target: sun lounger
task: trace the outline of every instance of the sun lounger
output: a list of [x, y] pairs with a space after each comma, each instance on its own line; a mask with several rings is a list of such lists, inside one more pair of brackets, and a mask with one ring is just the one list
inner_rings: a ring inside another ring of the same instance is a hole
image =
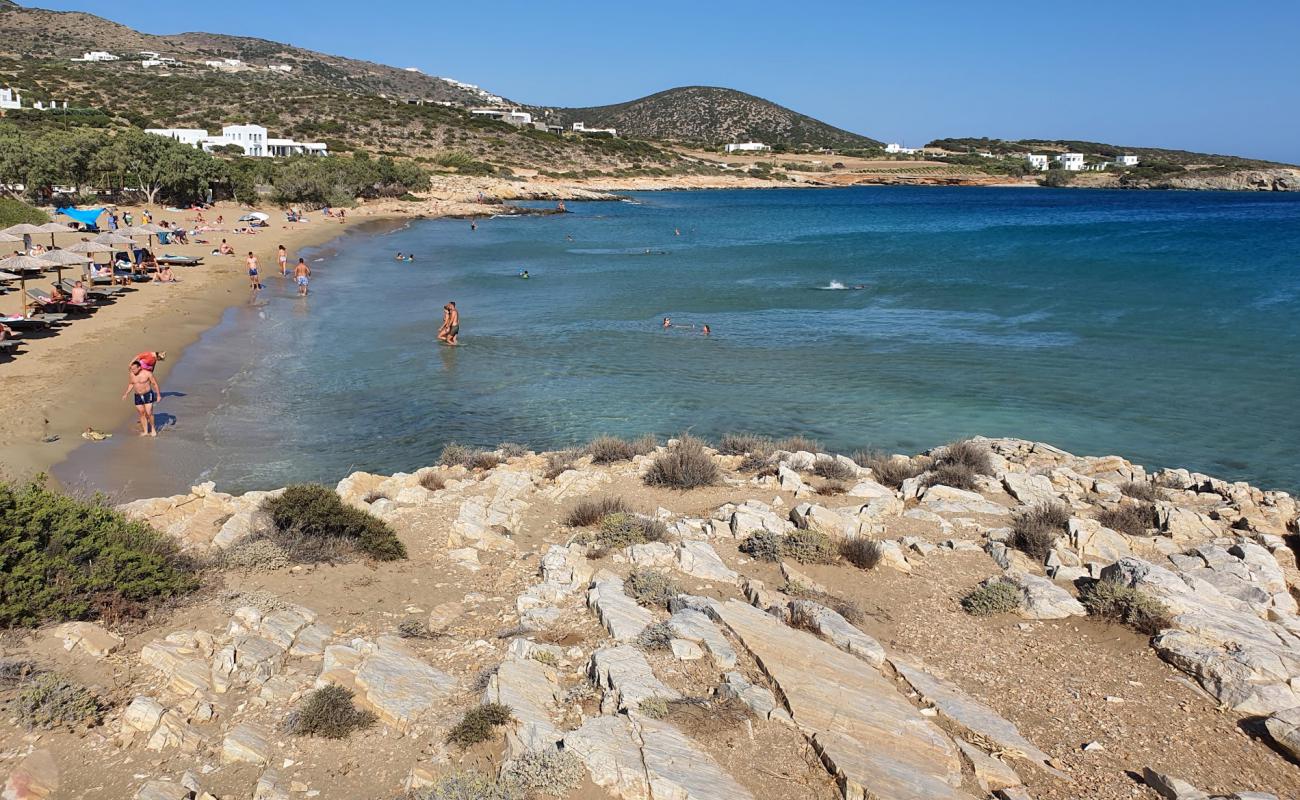
[[63, 313], [72, 312], [83, 314], [89, 314], [98, 307], [94, 304], [89, 302], [83, 303], [75, 303], [70, 300], [53, 300], [39, 289], [27, 289], [27, 295], [37, 308], [43, 312]]
[[40, 313], [22, 317], [0, 317], [0, 321], [14, 331], [29, 330], [39, 330], [47, 328], [66, 319], [66, 315], [53, 313]]
[[160, 265], [185, 266], [198, 266], [202, 264], [202, 258], [186, 256], [164, 255], [157, 258], [156, 262]]
[[[124, 287], [116, 286], [104, 286], [102, 287], [90, 285], [85, 287], [88, 296], [99, 298], [112, 298], [117, 296], [124, 291]], [[64, 279], [60, 285], [60, 287], [70, 294], [75, 287], [75, 282], [69, 279]]]

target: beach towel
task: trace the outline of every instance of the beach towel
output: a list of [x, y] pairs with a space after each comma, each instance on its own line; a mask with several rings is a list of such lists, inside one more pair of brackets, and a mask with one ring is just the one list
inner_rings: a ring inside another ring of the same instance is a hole
[[56, 213], [68, 216], [77, 222], [85, 226], [88, 231], [97, 231], [97, 221], [100, 215], [104, 213], [105, 209], [81, 210], [69, 207], [56, 210]]

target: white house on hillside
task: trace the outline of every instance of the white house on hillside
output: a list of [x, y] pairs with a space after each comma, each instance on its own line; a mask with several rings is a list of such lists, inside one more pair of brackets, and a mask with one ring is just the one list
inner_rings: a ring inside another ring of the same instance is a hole
[[572, 131], [580, 133], [606, 133], [612, 136], [617, 137], [616, 128], [587, 128], [583, 122], [575, 122], [572, 126]]
[[1116, 157], [1113, 163], [1117, 166], [1122, 167], [1132, 167], [1138, 165], [1140, 160], [1138, 156], [1134, 155], [1125, 154]]
[[888, 143], [885, 148], [885, 153], [896, 154], [915, 154], [919, 152], [919, 148], [907, 148], [898, 143]]
[[510, 109], [486, 107], [484, 108], [473, 108], [469, 110], [472, 115], [496, 120], [517, 126], [527, 126], [532, 124], [532, 114], [515, 109]]
[[92, 51], [90, 52], [85, 52], [80, 59], [72, 59], [87, 62], [107, 62], [120, 60], [120, 57], [104, 51]]
[[1042, 154], [1028, 154], [1026, 157], [1031, 169], [1039, 171], [1046, 171], [1049, 166], [1049, 156]]
[[768, 151], [772, 148], [765, 144], [757, 142], [746, 142], [742, 143], [730, 143], [725, 146], [725, 152], [729, 153], [734, 152]]
[[210, 136], [205, 129], [146, 129], [146, 133], [168, 137], [187, 145], [210, 151], [217, 147], [234, 145], [241, 148], [248, 157], [286, 157], [294, 155], [328, 155], [327, 145], [323, 143], [302, 143], [290, 139], [268, 138], [266, 128], [258, 124], [224, 125], [221, 136]]
[[21, 105], [22, 99], [19, 91], [11, 88], [0, 88], [0, 110], [16, 110], [21, 109]]
[[1068, 171], [1080, 171], [1084, 169], [1084, 155], [1080, 153], [1063, 153], [1056, 156], [1054, 160], [1061, 164], [1062, 168]]

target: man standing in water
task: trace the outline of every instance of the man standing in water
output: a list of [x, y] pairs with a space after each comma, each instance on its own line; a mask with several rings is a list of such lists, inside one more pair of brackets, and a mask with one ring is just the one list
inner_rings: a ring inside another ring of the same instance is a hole
[[444, 321], [437, 338], [449, 345], [458, 346], [459, 322], [459, 314], [454, 301], [450, 301], [443, 307], [444, 313]]
[[255, 290], [262, 288], [259, 277], [258, 260], [253, 252], [249, 250], [246, 260], [247, 269], [250, 282], [250, 288]]
[[295, 281], [298, 287], [298, 292], [300, 296], [306, 296], [308, 292], [308, 287], [311, 271], [301, 256], [295, 268], [294, 273]]
[[139, 361], [133, 361], [129, 368], [128, 385], [121, 399], [126, 399], [128, 394], [134, 394], [134, 403], [138, 414], [141, 431], [140, 436], [156, 436], [156, 429], [152, 406], [160, 399], [161, 390], [152, 370], [144, 370]]

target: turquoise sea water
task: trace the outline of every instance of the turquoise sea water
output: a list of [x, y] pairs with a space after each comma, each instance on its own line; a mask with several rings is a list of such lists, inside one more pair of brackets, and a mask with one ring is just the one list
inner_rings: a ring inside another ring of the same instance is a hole
[[[123, 440], [82, 451], [62, 472], [120, 490], [126, 482], [112, 462], [147, 446], [158, 474], [127, 487], [134, 495], [181, 488], [202, 477], [234, 491], [305, 479], [334, 481], [354, 468], [388, 472], [431, 464], [446, 441], [490, 446], [507, 439], [549, 449], [584, 441], [597, 434], [764, 432], [809, 434], [844, 452], [865, 444], [910, 453], [968, 434], [1007, 435], [1043, 440], [1082, 454], [1118, 453], [1150, 466], [1181, 465], [1271, 488], [1300, 489], [1300, 195], [962, 188], [865, 187], [848, 189], [641, 193], [622, 203], [570, 203], [570, 215], [480, 221], [420, 221], [385, 235], [349, 235], [315, 257], [312, 295], [303, 301], [276, 278], [185, 353], [168, 378], [164, 435], [156, 442]], [[463, 312], [461, 349], [434, 343], [444, 301], [455, 299]], [[659, 327], [664, 315], [696, 329]], [[416, 253], [415, 263], [395, 263], [395, 251]]]

